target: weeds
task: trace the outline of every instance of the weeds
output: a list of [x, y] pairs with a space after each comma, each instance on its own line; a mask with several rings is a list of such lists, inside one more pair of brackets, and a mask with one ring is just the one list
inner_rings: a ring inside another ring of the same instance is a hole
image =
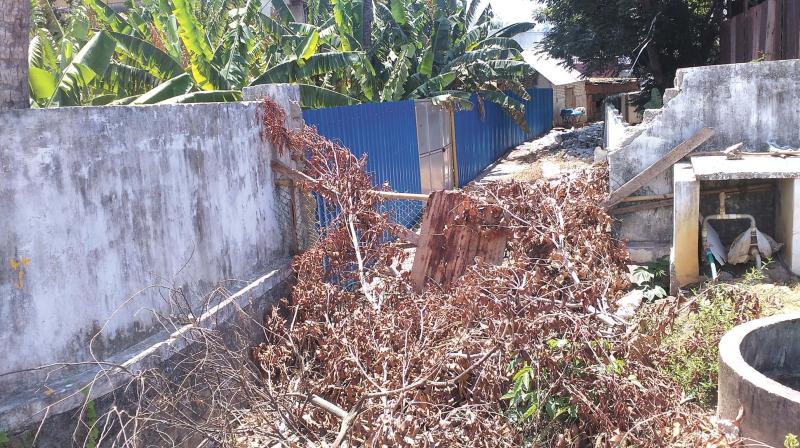
[[760, 301], [756, 295], [737, 285], [715, 284], [698, 293], [687, 314], [679, 318], [674, 329], [664, 341], [665, 351], [667, 355], [665, 368], [680, 386], [688, 398], [695, 398], [702, 404], [709, 406], [715, 405], [718, 375], [719, 341], [725, 333], [740, 323], [758, 318], [761, 312]]
[[644, 298], [649, 302], [659, 299], [667, 297], [667, 293], [665, 288], [669, 288], [668, 265], [669, 261], [666, 257], [658, 260], [648, 263], [643, 266], [636, 266], [632, 271], [631, 275], [633, 283], [637, 286], [636, 289], [641, 290]]

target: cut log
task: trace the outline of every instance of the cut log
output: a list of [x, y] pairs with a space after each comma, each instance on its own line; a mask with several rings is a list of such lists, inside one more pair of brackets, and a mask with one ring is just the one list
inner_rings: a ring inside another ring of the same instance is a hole
[[714, 135], [714, 131], [709, 128], [702, 128], [690, 138], [671, 150], [663, 157], [640, 173], [611, 194], [603, 205], [607, 209], [609, 209], [650, 182], [656, 177], [665, 171], [709, 139]]
[[454, 191], [438, 191], [431, 194], [424, 212], [421, 230], [421, 236], [414, 259], [411, 274], [412, 285], [417, 292], [422, 292], [427, 284], [432, 283], [446, 288], [463, 275], [467, 268], [479, 258], [488, 263], [499, 264], [503, 260], [507, 236], [505, 232], [497, 228], [504, 214], [500, 207], [492, 205], [477, 207], [477, 213], [464, 213], [468, 207], [473, 207], [470, 198], [462, 192]]

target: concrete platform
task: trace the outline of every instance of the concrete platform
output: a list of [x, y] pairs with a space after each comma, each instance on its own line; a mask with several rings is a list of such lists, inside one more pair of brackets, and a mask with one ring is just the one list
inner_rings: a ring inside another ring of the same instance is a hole
[[764, 155], [745, 155], [742, 160], [729, 160], [724, 156], [714, 156], [692, 157], [691, 162], [696, 179], [702, 181], [714, 181], [748, 179], [777, 179], [800, 178], [800, 157], [793, 157], [783, 158], [770, 156], [765, 153], [760, 153]]

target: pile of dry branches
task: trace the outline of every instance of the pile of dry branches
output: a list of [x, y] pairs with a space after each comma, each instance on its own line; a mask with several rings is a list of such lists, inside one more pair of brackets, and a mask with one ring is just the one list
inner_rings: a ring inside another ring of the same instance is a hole
[[[611, 220], [600, 206], [607, 190], [605, 170], [591, 171], [553, 183], [489, 183], [470, 190], [470, 201], [449, 219], [455, 226], [478, 214], [483, 206], [502, 207], [504, 217], [498, 229], [508, 234], [505, 262], [497, 266], [479, 261], [454, 285], [429, 285], [421, 295], [411, 289], [408, 274], [400, 269], [405, 253], [385, 237], [397, 229], [380, 210], [363, 159], [357, 159], [347, 149], [318, 135], [314, 129], [286, 130], [281, 109], [268, 100], [263, 105], [264, 137], [298, 161], [308, 181], [304, 185], [340, 212], [316, 244], [296, 259], [297, 282], [283, 312], [276, 311], [266, 319], [268, 341], [253, 350], [253, 357], [263, 370], [264, 385], [283, 411], [281, 419], [273, 419], [283, 443], [343, 446], [516, 446], [525, 441], [548, 446], [567, 446], [589, 441], [596, 446], [665, 446], [679, 419], [680, 390], [653, 367], [647, 351], [632, 344], [637, 325], [614, 317], [615, 302], [627, 287], [625, 247], [611, 237]], [[514, 374], [522, 369], [529, 372], [527, 377]]]

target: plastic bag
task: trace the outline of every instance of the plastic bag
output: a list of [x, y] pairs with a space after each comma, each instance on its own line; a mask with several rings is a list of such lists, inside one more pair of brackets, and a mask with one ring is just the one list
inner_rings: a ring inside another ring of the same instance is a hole
[[[750, 256], [751, 236], [751, 231], [748, 229], [737, 237], [729, 249], [727, 259], [728, 263], [733, 265], [747, 262]], [[759, 252], [763, 258], [769, 258], [779, 251], [783, 244], [777, 242], [771, 237], [756, 229], [757, 240], [757, 244]]]

